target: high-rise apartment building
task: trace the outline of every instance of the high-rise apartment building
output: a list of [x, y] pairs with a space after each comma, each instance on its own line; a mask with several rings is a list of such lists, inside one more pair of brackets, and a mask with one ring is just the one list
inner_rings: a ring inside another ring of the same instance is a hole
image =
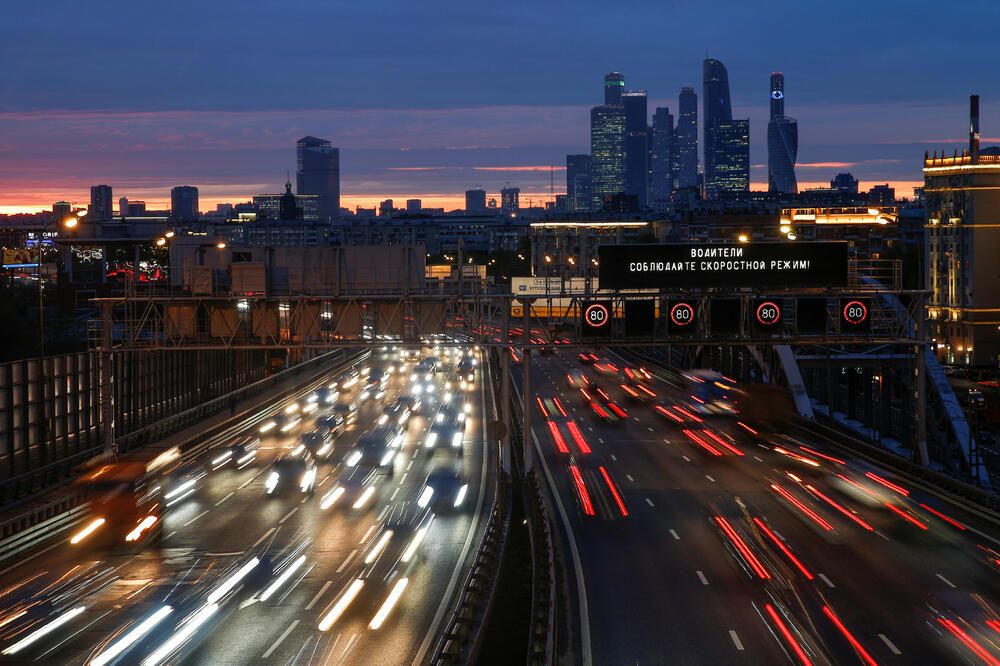
[[776, 72], [771, 74], [769, 87], [770, 103], [770, 116], [767, 133], [768, 157], [768, 171], [769, 191], [787, 194], [797, 193], [797, 182], [794, 169], [796, 160], [798, 139], [797, 121], [784, 115], [785, 94], [783, 73]]
[[112, 190], [111, 186], [105, 185], [91, 186], [91, 201], [87, 216], [90, 221], [101, 222], [110, 221], [113, 217], [113, 203]]
[[640, 210], [649, 207], [649, 156], [648, 135], [647, 92], [628, 90], [623, 95], [623, 109], [625, 121], [625, 160], [626, 182], [625, 191], [627, 195], [635, 196]]
[[516, 216], [519, 210], [519, 193], [520, 191], [518, 187], [506, 187], [501, 190], [501, 214], [507, 216]]
[[625, 119], [622, 105], [606, 105], [591, 108], [591, 155], [592, 159], [591, 180], [591, 211], [602, 211], [605, 197], [626, 192], [625, 145]]
[[319, 217], [323, 221], [332, 220], [340, 215], [340, 174], [339, 149], [331, 146], [330, 141], [310, 136], [305, 136], [297, 142], [297, 174], [296, 189], [298, 194], [309, 194], [317, 196]]
[[621, 105], [624, 91], [625, 91], [625, 80], [624, 75], [618, 72], [612, 72], [605, 75], [604, 80], [604, 100], [605, 105]]
[[591, 156], [587, 154], [566, 155], [567, 202], [566, 206], [567, 212], [583, 212], [590, 211], [592, 206], [591, 193]]
[[[703, 62], [703, 81], [704, 173], [705, 195], [706, 199], [717, 199], [722, 192], [749, 191], [749, 120], [733, 121], [732, 116], [728, 73], [724, 65], [716, 59], [710, 58]], [[745, 161], [742, 137], [745, 132], [747, 137], [745, 143], [747, 156]]]
[[406, 213], [419, 213], [422, 208], [422, 199], [406, 199]]
[[831, 189], [841, 192], [858, 194], [858, 180], [849, 172], [840, 172], [831, 181], [830, 185]]
[[480, 214], [486, 211], [486, 192], [484, 189], [476, 188], [465, 191], [465, 209], [467, 213], [473, 213]]
[[951, 156], [924, 155], [926, 248], [928, 288], [931, 292], [927, 306], [931, 337], [936, 341], [938, 357], [947, 363], [996, 368], [1000, 358], [1000, 338], [997, 321], [1000, 310], [1000, 283], [997, 279], [997, 258], [1000, 254], [1000, 147], [979, 148], [979, 97], [973, 94], [970, 99], [970, 130], [969, 147]]
[[698, 117], [697, 94], [693, 88], [685, 87], [680, 90], [678, 101], [678, 117], [676, 131], [676, 167], [674, 171], [677, 184], [677, 188], [689, 188], [698, 186]]
[[179, 221], [190, 221], [197, 220], [200, 215], [199, 208], [199, 195], [197, 187], [189, 186], [178, 186], [171, 189], [171, 219]]
[[676, 141], [672, 115], [667, 107], [659, 107], [654, 110], [650, 134], [650, 144], [649, 148], [650, 156], [650, 194], [652, 202], [662, 202], [669, 201], [675, 185], [674, 176], [675, 147]]

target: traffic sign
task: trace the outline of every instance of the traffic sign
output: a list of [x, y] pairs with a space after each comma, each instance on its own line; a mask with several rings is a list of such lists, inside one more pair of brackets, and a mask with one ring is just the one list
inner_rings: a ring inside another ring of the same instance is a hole
[[771, 333], [781, 330], [783, 318], [782, 305], [779, 299], [766, 299], [755, 302], [752, 317], [752, 325], [758, 330], [765, 331]]
[[840, 299], [840, 327], [842, 332], [849, 333], [858, 333], [870, 331], [870, 306], [869, 299], [865, 298], [858, 298], [856, 299]]
[[741, 317], [742, 304], [739, 299], [713, 299], [710, 304], [710, 327], [709, 336], [714, 337], [721, 337], [738, 336], [742, 334]]
[[828, 317], [827, 310], [827, 300], [823, 298], [798, 298], [796, 302], [796, 324], [798, 335], [826, 335]]
[[611, 333], [612, 303], [609, 301], [593, 301], [589, 302], [584, 302], [582, 306], [582, 331], [584, 336], [592, 337], [609, 336]]
[[630, 336], [647, 336], [654, 334], [655, 316], [655, 301], [651, 299], [629, 299], [624, 302], [625, 335]]
[[669, 335], [678, 336], [689, 336], [694, 335], [697, 329], [696, 316], [696, 303], [692, 301], [668, 301], [667, 306], [667, 327]]

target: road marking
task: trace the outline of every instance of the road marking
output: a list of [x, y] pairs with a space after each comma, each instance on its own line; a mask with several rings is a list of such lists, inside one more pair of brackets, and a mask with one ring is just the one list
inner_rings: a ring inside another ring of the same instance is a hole
[[819, 573], [818, 576], [820, 578], [824, 581], [824, 583], [828, 585], [831, 589], [835, 587], [834, 583], [831, 582], [827, 576], [822, 573]]
[[877, 534], [884, 539], [888, 541], [890, 540], [889, 537], [884, 534], [880, 531], [879, 530], [875, 530], [876, 534]]
[[754, 458], [759, 462], [763, 463], [764, 461], [759, 457], [755, 455], [754, 454]]
[[279, 524], [282, 524], [296, 512], [298, 511], [299, 507], [296, 506], [286, 514], [283, 518], [279, 520]]
[[675, 540], [679, 540], [680, 538], [676, 531], [673, 529], [669, 529], [668, 531]]
[[631, 482], [634, 482], [634, 478], [631, 475], [627, 474], [626, 475], [627, 479]]
[[355, 548], [345, 559], [336, 571], [339, 575], [348, 565], [357, 553], [359, 551]]
[[682, 457], [685, 461], [690, 463], [691, 461], [686, 455], [682, 455]]
[[321, 487], [331, 478], [331, 474], [329, 473], [317, 484], [317, 488]]
[[636, 422], [640, 422], [639, 421], [638, 417], [633, 417]]
[[414, 460], [411, 459], [407, 466], [406, 471], [409, 471], [412, 467], [414, 463]]
[[651, 499], [647, 498], [645, 498], [646, 503], [651, 507], [653, 507], [655, 506]]
[[705, 576], [701, 570], [696, 571], [696, 573], [703, 585], [709, 585], [707, 578]]
[[[174, 536], [177, 532], [177, 530], [174, 530], [167, 535], [166, 538], [169, 539]], [[26, 561], [27, 560], [22, 560], [22, 562]]]
[[400, 489], [398, 485], [394, 490], [389, 499], [390, 502], [394, 501]]
[[[602, 438], [598, 438], [599, 443], [604, 443], [604, 440]], [[614, 456], [611, 457], [614, 458]]]
[[376, 522], [381, 522], [385, 516], [390, 509], [391, 505], [386, 504], [380, 512], [376, 519]]
[[705, 477], [705, 478], [711, 482], [715, 482], [715, 479], [711, 476], [706, 474]]
[[739, 638], [735, 630], [729, 630], [729, 634], [737, 650], [744, 651], [744, 647]]
[[787, 542], [787, 539], [777, 530], [772, 528], [772, 532], [782, 540], [782, 541]]
[[617, 459], [615, 455], [613, 454], [610, 455], [610, 456], [613, 461], [617, 462]]
[[899, 655], [903, 654], [901, 652], [885, 634], [880, 633], [878, 636], [894, 654]]
[[650, 427], [647, 426], [648, 431], [653, 432], [654, 432], [654, 429]]
[[234, 495], [235, 491], [232, 491], [216, 503], [215, 506], [218, 506]]
[[947, 584], [952, 588], [956, 588], [956, 585], [955, 585], [949, 580], [939, 573], [935, 575]]
[[310, 610], [318, 600], [325, 592], [330, 586], [333, 582], [328, 580], [321, 588], [312, 600], [305, 606], [304, 610]]
[[208, 513], [208, 510], [206, 510], [192, 518], [192, 519], [182, 525], [186, 527], [197, 520], [201, 517]]
[[269, 537], [277, 529], [272, 527], [261, 536], [250, 548], [251, 550], [258, 546], [262, 542]]
[[368, 539], [372, 531], [376, 528], [376, 524], [372, 524], [365, 533], [359, 543], [364, 544]]
[[404, 472], [398, 483], [398, 485], [402, 485], [406, 478], [408, 474], [408, 472]]
[[278, 638], [262, 656], [261, 659], [268, 659], [283, 641], [293, 630], [299, 624], [300, 620], [296, 619], [291, 624]]

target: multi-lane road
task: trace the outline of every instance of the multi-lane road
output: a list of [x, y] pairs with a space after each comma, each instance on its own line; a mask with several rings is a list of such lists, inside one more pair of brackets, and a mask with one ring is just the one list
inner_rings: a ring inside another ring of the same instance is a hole
[[[434, 375], [413, 377], [414, 361], [391, 373], [384, 398], [360, 399], [362, 382], [341, 391], [339, 402], [358, 402], [358, 421], [336, 437], [333, 457], [319, 461], [315, 492], [267, 496], [269, 464], [277, 454], [298, 447], [299, 435], [324, 408], [319, 408], [283, 434], [266, 433], [256, 461], [238, 470], [233, 463], [212, 469], [229, 442], [222, 441], [201, 460], [206, 472], [194, 493], [172, 506], [163, 518], [160, 544], [130, 549], [89, 547], [87, 538], [74, 546], [62, 537], [0, 573], [0, 660], [49, 663], [172, 663], [251, 664], [411, 664], [426, 660], [444, 620], [470, 554], [474, 554], [495, 490], [496, 451], [484, 446], [485, 370], [477, 367], [475, 384], [463, 390], [454, 378], [454, 361], [441, 351], [442, 364]], [[375, 495], [359, 510], [344, 502], [323, 508], [324, 500], [345, 470], [344, 452], [379, 421], [384, 407], [399, 395], [412, 395], [419, 385], [422, 408], [408, 420], [404, 441], [389, 470], [378, 472]], [[432, 521], [417, 503], [428, 473], [439, 466], [461, 471], [470, 487], [459, 509], [435, 511]], [[462, 456], [451, 446], [424, 447], [429, 428], [446, 397], [469, 405]], [[374, 353], [368, 365], [389, 368], [398, 355], [392, 350]]]
[[569, 601], [576, 622], [565, 650], [580, 662], [597, 664], [954, 663], [1000, 663], [1000, 548], [995, 528], [898, 480], [885, 471], [827, 448], [807, 433], [765, 433], [754, 427], [753, 414], [699, 415], [689, 395], [654, 376], [651, 381], [629, 381], [623, 359], [598, 349], [588, 363], [568, 348], [555, 355], [533, 357], [533, 437], [542, 477], [552, 487], [553, 519], [566, 535], [562, 548], [572, 592]]

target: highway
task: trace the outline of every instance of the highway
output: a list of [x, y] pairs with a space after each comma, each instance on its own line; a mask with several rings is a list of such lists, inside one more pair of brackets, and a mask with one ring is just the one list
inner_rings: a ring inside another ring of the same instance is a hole
[[[300, 434], [328, 409], [321, 404], [294, 426], [265, 433], [257, 457], [238, 470], [235, 459], [226, 461], [228, 441], [204, 455], [198, 466], [206, 473], [190, 496], [179, 495], [163, 517], [160, 543], [129, 547], [92, 544], [89, 536], [76, 545], [62, 537], [0, 572], [0, 661], [78, 664], [92, 663], [331, 664], [412, 664], [425, 660], [444, 621], [467, 559], [475, 550], [492, 504], [496, 478], [496, 451], [484, 446], [485, 371], [478, 365], [475, 383], [464, 390], [454, 378], [454, 360], [442, 348], [438, 373], [414, 379], [415, 358], [390, 373], [384, 397], [360, 399], [365, 377], [349, 388], [340, 387], [339, 404], [359, 403], [356, 422], [336, 437], [330, 458], [319, 460], [313, 492], [267, 493], [270, 464], [276, 455], [298, 448]], [[346, 502], [327, 504], [341, 476], [349, 472], [345, 456], [362, 435], [377, 426], [384, 409], [396, 396], [412, 395], [419, 385], [422, 408], [407, 420], [404, 440], [388, 469], [377, 471], [374, 495], [357, 510]], [[459, 508], [419, 507], [426, 476], [436, 467], [460, 470], [469, 487]], [[431, 423], [445, 400], [469, 404], [462, 448], [425, 446]], [[391, 368], [399, 352], [388, 348], [373, 354], [369, 366]], [[296, 405], [307, 407], [307, 395]], [[330, 377], [343, 385], [346, 377]]]
[[[977, 663], [1000, 664], [1000, 547], [995, 528], [894, 478], [891, 473], [827, 449], [807, 434], [765, 432], [754, 427], [753, 414], [699, 414], [697, 402], [659, 377], [628, 379], [623, 358], [597, 348], [585, 363], [576, 350], [566, 348], [553, 355], [532, 355], [532, 432], [541, 480], [552, 487], [554, 529], [567, 535], [560, 550], [571, 586], [569, 605], [576, 620], [585, 619], [560, 648], [580, 664]], [[520, 387], [522, 367], [517, 364], [512, 374]]]

